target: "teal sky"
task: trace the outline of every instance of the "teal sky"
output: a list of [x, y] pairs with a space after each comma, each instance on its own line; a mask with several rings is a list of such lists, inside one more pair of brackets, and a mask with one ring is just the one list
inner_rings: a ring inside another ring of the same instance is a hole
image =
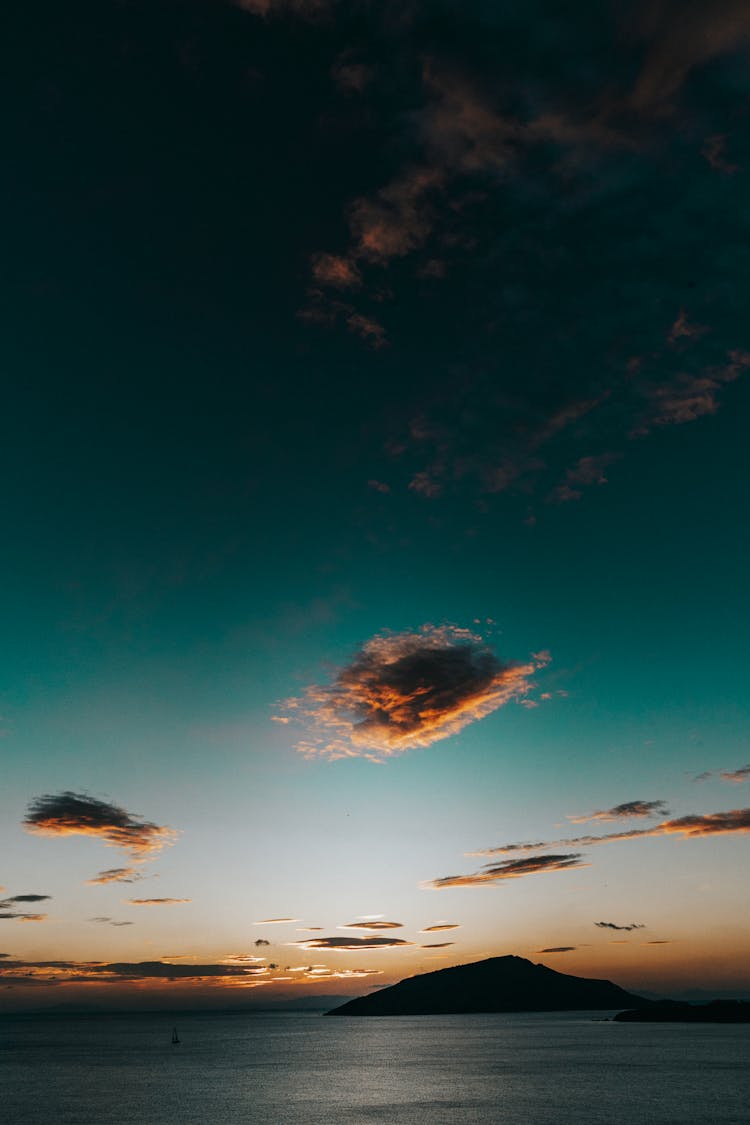
[[[73, 23], [54, 4], [12, 16], [14, 116], [5, 204], [3, 475], [0, 848], [0, 1003], [147, 1002], [179, 990], [181, 1003], [242, 1003], [365, 990], [416, 972], [508, 952], [635, 989], [749, 991], [747, 889], [750, 732], [747, 708], [748, 556], [747, 110], [749, 22], [741, 4], [628, 6], [629, 19], [588, 4], [561, 20], [543, 0], [521, 15], [514, 4], [363, 6], [358, 3], [96, 2]], [[466, 854], [535, 841], [540, 868], [490, 871], [489, 885], [429, 886], [524, 853]], [[348, 950], [290, 944], [349, 935], [411, 944]], [[121, 867], [134, 882], [86, 883], [100, 872]], [[631, 831], [643, 835], [598, 845], [575, 838]], [[70, 794], [89, 802], [90, 821], [71, 819]], [[341, 930], [366, 918], [399, 927]]]

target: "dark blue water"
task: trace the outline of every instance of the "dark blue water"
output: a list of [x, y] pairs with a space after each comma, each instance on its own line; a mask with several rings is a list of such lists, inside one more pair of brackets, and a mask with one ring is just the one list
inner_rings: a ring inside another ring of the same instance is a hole
[[190, 1013], [179, 1017], [180, 1046], [170, 1046], [173, 1017], [147, 1014], [100, 1018], [35, 1019], [7, 1017], [0, 1019], [0, 1118], [9, 1125], [200, 1125], [358, 1123], [386, 1122], [407, 1125], [583, 1125], [747, 1125], [750, 1113], [750, 1026], [625, 1025], [598, 1021], [602, 1014], [494, 1015], [352, 1019], [290, 1014], [226, 1015]]

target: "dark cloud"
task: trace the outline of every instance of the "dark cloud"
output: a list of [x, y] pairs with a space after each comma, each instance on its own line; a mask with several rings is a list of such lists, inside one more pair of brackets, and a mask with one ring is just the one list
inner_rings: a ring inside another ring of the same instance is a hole
[[31, 833], [48, 836], [88, 835], [97, 837], [109, 845], [122, 849], [139, 861], [150, 858], [177, 837], [175, 831], [167, 827], [138, 819], [122, 808], [87, 795], [66, 791], [59, 794], [41, 796], [31, 802], [24, 820], [24, 827]]
[[188, 904], [193, 900], [189, 898], [181, 898], [160, 897], [156, 898], [131, 898], [127, 900], [128, 904], [143, 906]]
[[465, 726], [511, 701], [523, 698], [533, 686], [532, 675], [549, 661], [547, 654], [538, 654], [525, 664], [503, 663], [479, 636], [459, 627], [426, 625], [416, 632], [378, 634], [364, 645], [348, 665], [339, 670], [330, 686], [310, 686], [302, 697], [285, 702], [286, 715], [307, 725], [310, 734], [297, 745], [302, 753], [336, 758], [350, 756], [387, 757], [413, 747], [425, 746], [458, 732]]
[[604, 921], [594, 922], [596, 927], [619, 931], [629, 932], [640, 929], [645, 928], [644, 924], [637, 923], [623, 924], [622, 925]]
[[573, 951], [578, 947], [572, 946], [562, 946], [558, 947], [549, 947], [537, 950], [537, 954], [563, 953]]
[[691, 838], [737, 833], [741, 834], [750, 833], [750, 808], [706, 814], [692, 814], [663, 821], [651, 827], [597, 835], [589, 835], [535, 843], [514, 843], [481, 850], [470, 854], [478, 856], [492, 856], [520, 852], [536, 851], [542, 848], [566, 846], [586, 846], [668, 835], [681, 835]]
[[[635, 439], [715, 413], [730, 386], [748, 367], [741, 308], [725, 296], [727, 260], [745, 277], [734, 255], [736, 206], [726, 206], [726, 176], [742, 167], [747, 148], [738, 110], [732, 55], [750, 48], [743, 0], [727, 0], [719, 6], [671, 3], [579, 6], [562, 19], [556, 5], [541, 0], [530, 17], [511, 5], [445, 3], [428, 19], [429, 5], [414, 4], [396, 20], [391, 4], [357, 5], [361, 38], [349, 45], [346, 58], [357, 60], [342, 98], [365, 86], [383, 132], [382, 179], [340, 201], [340, 214], [349, 231], [338, 245], [313, 253], [309, 322], [352, 326], [354, 317], [368, 318], [384, 278], [395, 287], [399, 310], [377, 318], [378, 331], [422, 334], [436, 353], [447, 345], [454, 360], [418, 387], [419, 413], [402, 419], [392, 442], [411, 492], [430, 502], [467, 488], [473, 493], [536, 492], [554, 504], [580, 499], [585, 488], [601, 485]], [[464, 333], [455, 332], [450, 311], [469, 306]], [[709, 250], [695, 225], [696, 211], [713, 232]], [[252, 0], [287, 14], [301, 9]], [[642, 239], [641, 231], [654, 227], [659, 239]], [[686, 175], [699, 187], [697, 194], [684, 189]], [[349, 289], [350, 303], [339, 301], [341, 288]], [[431, 277], [430, 292], [414, 281]]]
[[255, 947], [265, 947], [270, 946], [271, 942], [266, 939], [259, 938], [254, 941]]
[[613, 821], [635, 817], [643, 817], [655, 815], [665, 816], [668, 811], [664, 800], [634, 800], [617, 805], [607, 810], [601, 810], [585, 815], [567, 816], [572, 823], [583, 823], [594, 820]]
[[334, 937], [312, 938], [307, 940], [290, 943], [306, 949], [324, 949], [346, 951], [376, 950], [410, 946], [414, 943], [402, 939], [372, 936], [374, 937]]
[[52, 896], [44, 894], [18, 894], [10, 897], [0, 902], [0, 909], [2, 909], [7, 905], [14, 903], [33, 902], [37, 902], [49, 900]]
[[661, 940], [651, 940], [641, 944], [648, 945], [657, 945], [672, 944], [672, 941], [669, 939], [665, 939]]
[[452, 887], [469, 887], [493, 885], [505, 880], [519, 878], [538, 873], [559, 871], [589, 866], [581, 861], [581, 856], [578, 852], [567, 854], [549, 854], [504, 861], [496, 864], [487, 864], [479, 871], [471, 874], [443, 877], [429, 881], [425, 886], [435, 889], [442, 889]]
[[258, 974], [263, 975], [268, 970], [227, 964], [173, 964], [161, 961], [111, 963], [98, 961], [36, 961], [10, 960], [3, 963], [3, 981], [14, 985], [70, 983], [118, 983], [151, 980], [225, 980], [239, 982], [253, 980]]
[[431, 949], [444, 948], [449, 947], [455, 944], [454, 942], [440, 942], [436, 943], [430, 943], [422, 944], [419, 948], [427, 949]]
[[133, 925], [134, 923], [130, 921], [116, 921], [107, 916], [97, 916], [87, 919], [91, 922], [102, 924], [106, 924], [117, 927]]

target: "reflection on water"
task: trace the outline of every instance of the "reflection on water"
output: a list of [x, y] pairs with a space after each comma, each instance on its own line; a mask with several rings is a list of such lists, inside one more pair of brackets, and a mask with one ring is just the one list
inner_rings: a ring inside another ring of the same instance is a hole
[[184, 1013], [178, 1018], [180, 1045], [171, 1045], [174, 1017], [155, 1014], [63, 1019], [0, 1018], [0, 1065], [3, 1119], [14, 1125], [179, 1125], [318, 1125], [386, 1122], [390, 1125], [634, 1125], [746, 1125], [750, 1093], [750, 1026], [619, 1025], [581, 1014], [485, 1015], [330, 1020], [316, 1015]]

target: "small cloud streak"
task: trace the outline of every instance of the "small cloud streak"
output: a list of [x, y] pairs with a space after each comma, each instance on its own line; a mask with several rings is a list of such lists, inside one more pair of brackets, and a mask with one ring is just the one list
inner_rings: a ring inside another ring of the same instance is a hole
[[664, 816], [668, 812], [666, 804], [663, 800], [635, 800], [617, 805], [607, 810], [600, 810], [590, 814], [571, 816], [566, 817], [573, 823], [584, 823], [595, 820], [604, 821], [615, 821], [635, 817], [644, 817], [654, 815]]
[[272, 918], [264, 919], [254, 922], [253, 925], [285, 924], [299, 922], [300, 918], [286, 917], [279, 917], [277, 918]]
[[426, 625], [416, 632], [380, 633], [362, 646], [350, 663], [338, 671], [331, 685], [309, 687], [301, 698], [287, 700], [285, 707], [295, 720], [306, 723], [312, 735], [297, 744], [298, 750], [308, 756], [325, 756], [331, 759], [358, 756], [379, 760], [415, 747], [424, 747], [461, 731], [464, 727], [512, 701], [524, 698], [534, 685], [531, 676], [550, 661], [547, 653], [535, 654], [526, 664], [502, 663], [480, 636], [460, 627]]
[[383, 937], [324, 937], [289, 943], [305, 949], [344, 951], [381, 950], [411, 946], [415, 943], [402, 939]]
[[688, 838], [695, 838], [737, 833], [742, 834], [750, 833], [750, 807], [708, 814], [692, 814], [664, 821], [652, 827], [611, 833], [599, 836], [591, 835], [532, 843], [513, 843], [468, 853], [475, 856], [492, 856], [520, 852], [528, 852], [550, 847], [573, 846], [594, 846], [600, 844], [667, 835], [682, 835]]
[[171, 905], [186, 904], [193, 901], [189, 898], [170, 898], [165, 897], [161, 898], [131, 898], [126, 901], [130, 904], [142, 906]]
[[735, 770], [722, 770], [719, 775], [722, 780], [736, 784], [745, 782], [750, 780], [750, 764]]
[[539, 954], [564, 953], [573, 951], [578, 947], [572, 946], [561, 946], [559, 947], [549, 947], [537, 950], [536, 953]]
[[23, 825], [29, 833], [46, 836], [87, 835], [97, 837], [108, 845], [122, 849], [139, 862], [149, 859], [176, 838], [176, 832], [170, 828], [138, 819], [119, 806], [79, 793], [65, 791], [54, 795], [45, 795], [34, 799], [29, 806]]
[[645, 928], [645, 924], [635, 923], [625, 924], [621, 925], [606, 921], [600, 921], [593, 924], [597, 927], [617, 931], [629, 932], [640, 929]]
[[456, 943], [449, 941], [448, 942], [428, 943], [420, 945], [420, 948], [425, 949], [434, 949], [450, 947]]
[[443, 877], [427, 882], [424, 886], [431, 889], [443, 889], [453, 887], [469, 887], [493, 885], [505, 880], [520, 878], [536, 873], [553, 872], [590, 866], [582, 862], [580, 853], [549, 854], [504, 861], [496, 864], [487, 864], [479, 871], [471, 874]]
[[140, 880], [145, 877], [133, 866], [108, 869], [100, 872], [94, 877], [86, 881], [87, 885], [105, 885], [111, 883], [132, 883]]
[[460, 924], [454, 923], [440, 922], [426, 927], [419, 931], [420, 933], [425, 934], [450, 930], [457, 928], [460, 928]]
[[388, 921], [382, 921], [373, 920], [369, 921], [359, 921], [336, 927], [340, 929], [362, 929], [370, 931], [403, 928], [403, 923]]

